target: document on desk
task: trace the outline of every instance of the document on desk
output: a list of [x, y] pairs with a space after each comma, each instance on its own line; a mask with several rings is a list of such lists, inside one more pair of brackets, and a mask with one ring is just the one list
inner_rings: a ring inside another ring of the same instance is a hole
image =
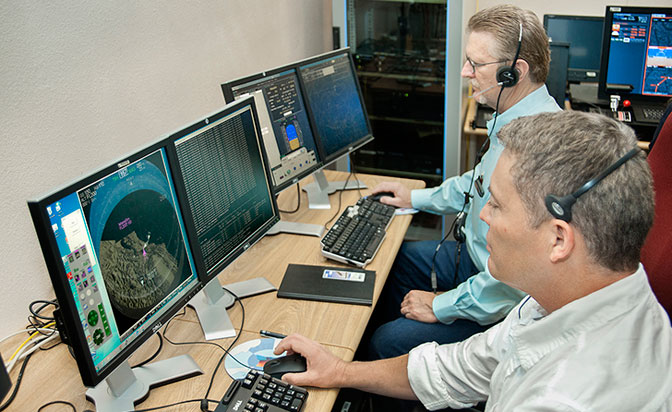
[[375, 281], [375, 271], [338, 267], [332, 267], [296, 264], [289, 264], [277, 293], [278, 297], [283, 298], [300, 299], [366, 305], [371, 306]]

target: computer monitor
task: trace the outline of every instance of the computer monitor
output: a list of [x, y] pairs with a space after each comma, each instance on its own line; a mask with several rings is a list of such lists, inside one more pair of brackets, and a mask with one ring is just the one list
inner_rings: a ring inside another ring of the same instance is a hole
[[601, 41], [603, 30], [603, 17], [595, 16], [560, 15], [548, 14], [543, 17], [544, 28], [551, 42], [569, 43], [569, 64], [567, 77], [569, 82], [597, 82], [599, 77]]
[[134, 371], [127, 362], [130, 355], [193, 297], [201, 287], [187, 234], [172, 168], [168, 159], [168, 143], [165, 139], [39, 199], [30, 201], [28, 205], [60, 308], [56, 316], [61, 339], [71, 347], [84, 384], [91, 387], [86, 396], [96, 403], [98, 411], [132, 410], [134, 403], [145, 396], [150, 386], [201, 373], [195, 362], [187, 355], [150, 364]]
[[[307, 107], [318, 143], [321, 149], [322, 159], [325, 165], [329, 164], [359, 148], [374, 139], [350, 51], [346, 48], [323, 54], [298, 63], [298, 73], [307, 103]], [[315, 183], [304, 186], [314, 207], [329, 208], [328, 194], [338, 190], [366, 187], [358, 181], [328, 182], [322, 172], [315, 174]]]
[[568, 80], [568, 72], [569, 52], [570, 48], [568, 43], [552, 42], [550, 45], [550, 55], [551, 59], [549, 67], [549, 71], [546, 80], [546, 84], [549, 94], [555, 99], [557, 104], [561, 107], [565, 107], [565, 102]]
[[279, 214], [272, 190], [271, 179], [262, 147], [260, 130], [253, 98], [249, 97], [235, 102], [171, 135], [170, 139], [175, 149], [175, 165], [178, 187], [183, 185], [187, 205], [184, 209], [188, 222], [193, 223], [193, 230], [189, 230], [194, 255], [202, 282], [207, 286], [190, 303], [196, 310], [207, 340], [235, 336], [235, 332], [226, 313], [226, 308], [234, 303], [233, 297], [225, 293], [216, 277], [222, 270], [266, 233], [279, 219]]
[[599, 97], [608, 99], [610, 95], [617, 95], [635, 102], [663, 103], [672, 96], [672, 7], [633, 7], [607, 6], [602, 41], [602, 60], [598, 90]]
[[[253, 96], [260, 124], [263, 145], [268, 161], [268, 168], [270, 172], [273, 192], [277, 194], [322, 167], [322, 162], [309, 120], [295, 67], [285, 66], [279, 68], [226, 82], [221, 85], [225, 100], [229, 103], [237, 99]], [[266, 233], [273, 234], [283, 232], [321, 237], [325, 228], [320, 225], [284, 221], [280, 220]]]

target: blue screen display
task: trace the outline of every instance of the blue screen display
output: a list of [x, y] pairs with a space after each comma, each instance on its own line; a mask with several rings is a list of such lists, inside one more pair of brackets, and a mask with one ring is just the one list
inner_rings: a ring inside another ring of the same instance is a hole
[[315, 121], [315, 125], [325, 153], [325, 161], [333, 160], [333, 156], [348, 148], [354, 143], [371, 134], [367, 123], [366, 116], [359, 93], [356, 78], [348, 54], [343, 54], [308, 64], [300, 67], [300, 74], [304, 82], [307, 100]]
[[608, 60], [606, 81], [608, 85], [624, 85], [632, 88], [630, 93], [636, 95], [659, 96], [672, 96], [672, 14], [624, 13], [614, 13], [611, 23]]

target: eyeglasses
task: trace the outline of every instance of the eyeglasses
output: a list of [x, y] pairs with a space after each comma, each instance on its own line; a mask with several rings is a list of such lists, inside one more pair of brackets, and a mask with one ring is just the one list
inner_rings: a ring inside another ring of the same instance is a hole
[[475, 74], [477, 66], [478, 67], [480, 67], [493, 64], [503, 63], [507, 61], [508, 60], [503, 60], [490, 62], [482, 63], [476, 63], [471, 60], [468, 56], [465, 56], [467, 61], [470, 65], [472, 69], [472, 74]]

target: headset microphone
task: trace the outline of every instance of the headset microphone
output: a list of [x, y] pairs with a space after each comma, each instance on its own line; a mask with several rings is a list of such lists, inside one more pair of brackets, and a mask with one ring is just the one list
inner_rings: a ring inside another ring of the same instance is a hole
[[479, 91], [468, 97], [469, 98], [475, 98], [480, 95], [492, 89], [493, 88], [503, 86], [503, 82], [499, 82], [483, 90]]

